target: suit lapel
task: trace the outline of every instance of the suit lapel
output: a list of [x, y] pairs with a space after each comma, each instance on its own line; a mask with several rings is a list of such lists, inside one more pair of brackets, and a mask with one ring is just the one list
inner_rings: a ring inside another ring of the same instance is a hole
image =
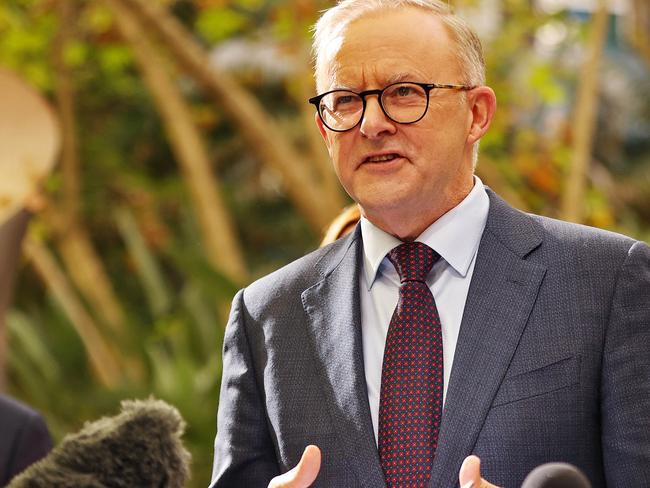
[[505, 375], [535, 301], [545, 273], [545, 267], [525, 261], [524, 257], [541, 243], [541, 229], [531, 218], [511, 208], [490, 191], [490, 211], [479, 249], [458, 338], [444, 409], [438, 448], [433, 467], [431, 487], [457, 485], [458, 471], [463, 460], [473, 449], [494, 397]]
[[359, 229], [348, 239], [350, 243], [339, 255], [329, 261], [333, 264], [330, 269], [325, 270], [325, 278], [302, 293], [303, 306], [311, 322], [310, 333], [314, 350], [320, 364], [324, 365], [322, 378], [334, 427], [338, 435], [338, 440], [344, 451], [350, 467], [356, 474], [361, 486], [372, 488], [385, 486], [372, 428], [363, 363], [359, 285], [362, 247]]

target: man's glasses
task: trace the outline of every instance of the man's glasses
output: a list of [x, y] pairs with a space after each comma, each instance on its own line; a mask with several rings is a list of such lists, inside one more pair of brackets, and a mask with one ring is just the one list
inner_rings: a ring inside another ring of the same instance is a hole
[[359, 124], [363, 118], [366, 107], [366, 97], [370, 95], [377, 95], [380, 106], [385, 115], [394, 122], [402, 124], [412, 124], [423, 118], [427, 111], [429, 103], [429, 92], [434, 89], [447, 89], [467, 91], [476, 87], [463, 85], [405, 82], [390, 84], [383, 89], [369, 90], [358, 93], [348, 90], [340, 89], [334, 90], [321, 94], [309, 99], [309, 103], [315, 105], [321, 120], [328, 129], [337, 132], [342, 132], [350, 130]]

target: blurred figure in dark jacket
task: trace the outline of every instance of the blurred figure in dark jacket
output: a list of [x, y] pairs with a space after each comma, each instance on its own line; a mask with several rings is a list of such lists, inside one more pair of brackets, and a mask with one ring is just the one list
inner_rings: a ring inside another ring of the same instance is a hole
[[45, 422], [41, 415], [27, 406], [11, 398], [0, 394], [0, 486], [6, 486], [12, 478], [33, 463], [44, 457], [52, 449], [52, 440]]

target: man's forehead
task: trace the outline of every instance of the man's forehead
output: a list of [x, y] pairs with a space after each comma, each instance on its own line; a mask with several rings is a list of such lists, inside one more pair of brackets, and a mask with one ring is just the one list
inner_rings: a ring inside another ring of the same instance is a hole
[[[331, 86], [358, 88], [366, 82], [365, 78], [371, 78], [374, 83], [388, 84], [399, 81], [420, 81], [430, 77], [437, 71], [437, 67], [447, 65], [451, 59], [448, 55], [452, 48], [449, 35], [440, 18], [436, 15], [418, 8], [408, 7], [404, 9], [387, 9], [366, 13], [344, 25], [339, 26], [330, 32], [326, 45], [322, 46], [320, 71], [317, 75], [320, 92]], [[413, 25], [419, 26], [416, 30]]]

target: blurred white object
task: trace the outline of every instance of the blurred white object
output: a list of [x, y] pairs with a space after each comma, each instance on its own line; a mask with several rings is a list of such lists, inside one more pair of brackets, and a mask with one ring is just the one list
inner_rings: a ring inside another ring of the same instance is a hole
[[0, 225], [21, 209], [38, 186], [53, 168], [60, 145], [60, 135], [59, 126], [53, 111], [43, 97], [13, 73], [0, 69], [0, 146], [2, 150], [0, 154]]

